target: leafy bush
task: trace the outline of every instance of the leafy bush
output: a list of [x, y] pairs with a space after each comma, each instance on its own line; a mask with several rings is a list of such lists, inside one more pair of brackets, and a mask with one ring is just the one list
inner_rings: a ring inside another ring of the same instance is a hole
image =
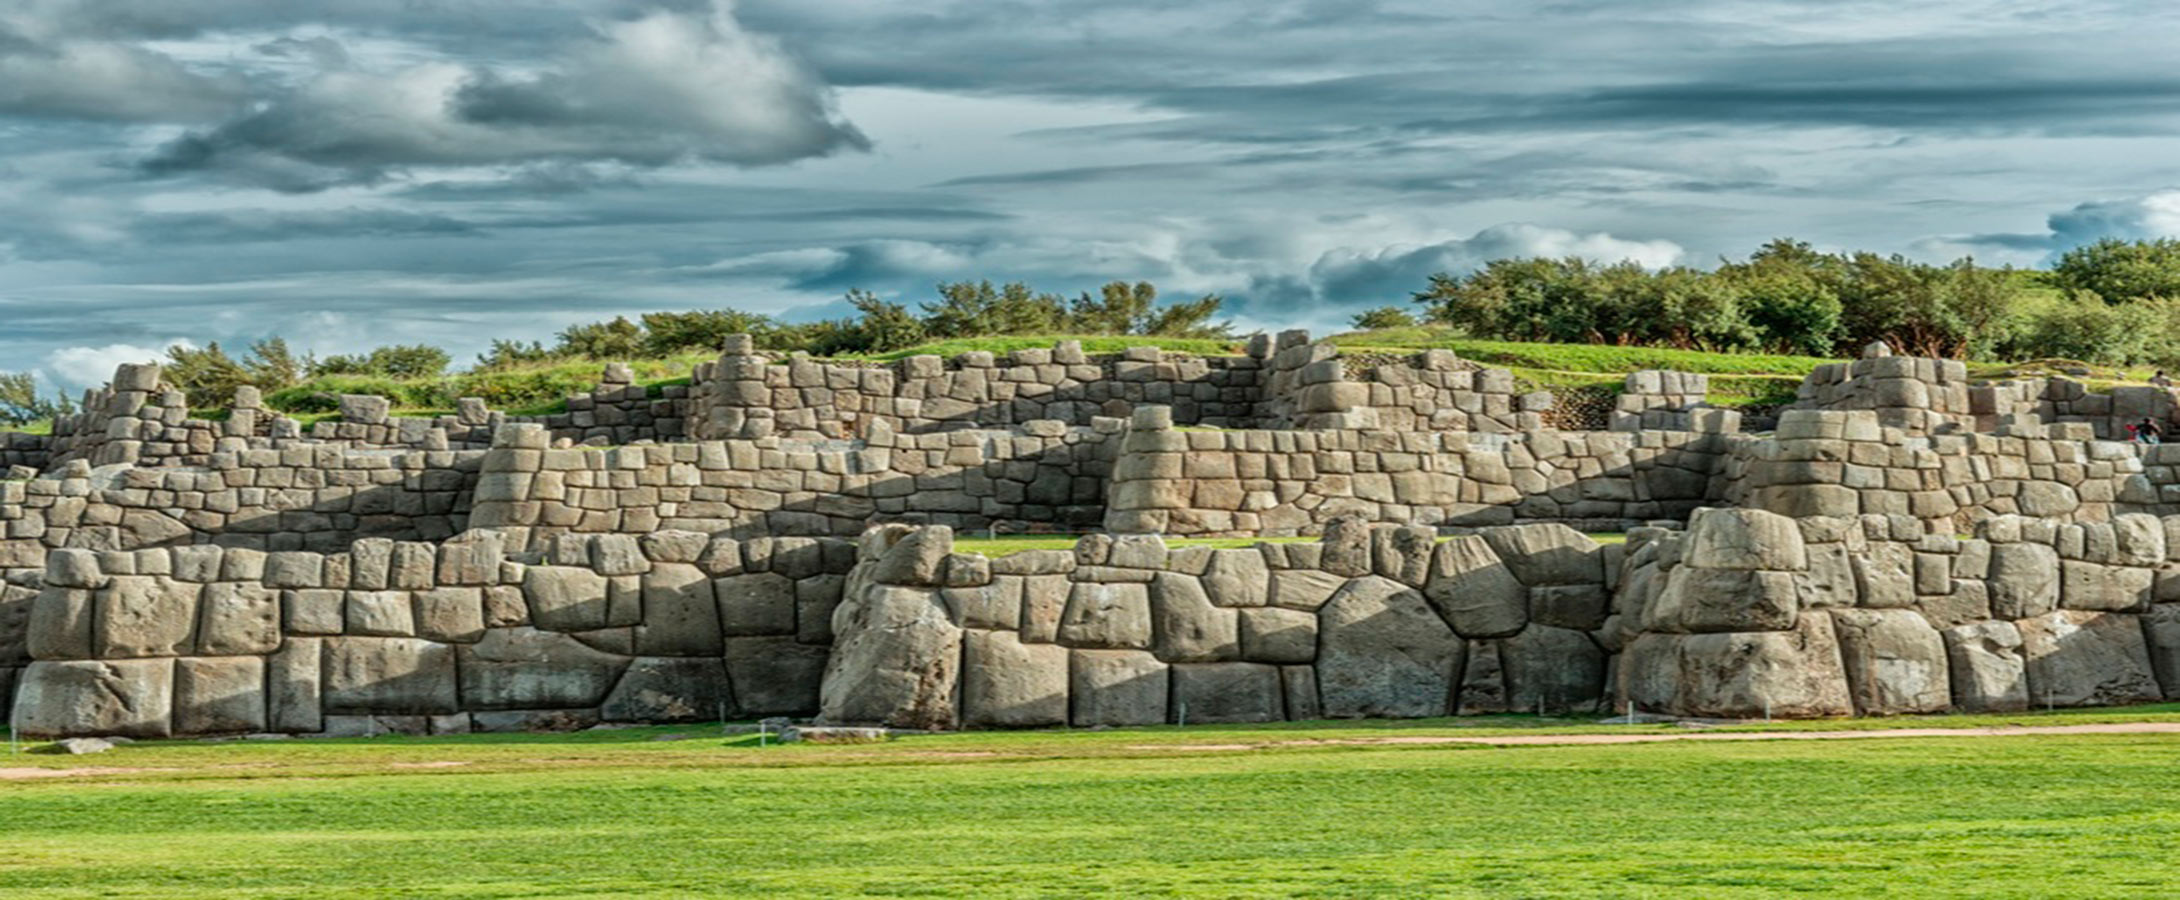
[[418, 344], [382, 346], [362, 355], [337, 355], [318, 361], [309, 367], [312, 375], [375, 375], [399, 378], [432, 378], [442, 376], [452, 359], [447, 352], [436, 347]]
[[2121, 303], [2153, 298], [2180, 299], [2180, 240], [2168, 238], [2131, 242], [2105, 238], [2063, 253], [2052, 269], [2052, 280], [2063, 289], [2096, 294], [2107, 302]]

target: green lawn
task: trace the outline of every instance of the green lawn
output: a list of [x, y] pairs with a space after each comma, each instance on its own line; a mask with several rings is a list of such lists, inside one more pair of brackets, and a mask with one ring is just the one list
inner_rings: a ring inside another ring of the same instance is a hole
[[[690, 895], [1311, 896], [1521, 895], [1750, 896], [1786, 893], [2015, 896], [2147, 896], [2180, 879], [2171, 839], [2180, 823], [2180, 743], [2158, 734], [1500, 747], [1324, 742], [1436, 734], [1537, 733], [1560, 724], [1508, 717], [1480, 722], [1343, 723], [925, 736], [881, 745], [764, 747], [699, 726], [561, 735], [252, 743], [144, 742], [95, 757], [18, 756], [0, 766], [109, 767], [105, 774], [0, 782], [0, 897], [686, 896]], [[2010, 716], [2032, 722], [2102, 721], [2113, 712]], [[2126, 719], [2175, 719], [2165, 707], [2116, 713]], [[1880, 720], [1866, 728], [1931, 721]]]

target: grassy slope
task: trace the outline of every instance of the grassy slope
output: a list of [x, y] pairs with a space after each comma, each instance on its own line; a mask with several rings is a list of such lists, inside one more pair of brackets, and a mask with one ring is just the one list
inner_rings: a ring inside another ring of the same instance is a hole
[[[2180, 877], [2180, 858], [2169, 852], [2180, 773], [2169, 736], [2091, 736], [1488, 748], [1404, 745], [1294, 745], [1199, 753], [1159, 745], [1536, 730], [1537, 721], [1506, 718], [1482, 723], [1337, 723], [931, 736], [871, 747], [756, 747], [754, 738], [717, 739], [698, 726], [585, 734], [323, 742], [135, 744], [95, 758], [19, 757], [0, 765], [112, 766], [127, 772], [73, 779], [0, 782], [0, 896], [280, 897], [748, 894], [1254, 896], [1452, 894], [1728, 896], [1776, 892], [2106, 896], [2147, 895]], [[2009, 718], [2039, 722], [2180, 717], [2171, 710]], [[661, 731], [692, 739], [655, 743]]]

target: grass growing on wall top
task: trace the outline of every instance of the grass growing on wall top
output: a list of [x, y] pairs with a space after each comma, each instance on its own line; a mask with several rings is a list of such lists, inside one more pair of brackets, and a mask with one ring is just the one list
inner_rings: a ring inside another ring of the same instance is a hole
[[1025, 349], [1050, 349], [1057, 341], [1079, 340], [1087, 354], [1117, 354], [1129, 347], [1150, 346], [1202, 356], [1227, 356], [1240, 354], [1243, 346], [1237, 341], [1140, 336], [1093, 335], [1082, 336], [1011, 336], [955, 339], [925, 344], [905, 349], [870, 354], [848, 355], [837, 358], [892, 361], [918, 355], [934, 355], [946, 358], [971, 351], [987, 351], [999, 354]]

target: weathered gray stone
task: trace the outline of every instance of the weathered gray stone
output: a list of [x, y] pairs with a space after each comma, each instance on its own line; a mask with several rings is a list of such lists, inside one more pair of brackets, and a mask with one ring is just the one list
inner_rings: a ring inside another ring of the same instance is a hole
[[1240, 652], [1237, 610], [1213, 606], [1199, 580], [1193, 576], [1161, 571], [1152, 582], [1150, 599], [1152, 612], [1153, 646], [1159, 658], [1168, 662], [1214, 662], [1236, 659]]
[[2012, 622], [1986, 621], [1947, 628], [1941, 633], [1947, 648], [1950, 683], [1954, 707], [1964, 712], [2010, 712], [2028, 709], [2030, 697], [2020, 634]]
[[844, 599], [833, 620], [836, 639], [822, 682], [820, 718], [829, 723], [876, 723], [891, 727], [950, 729], [959, 723], [955, 700], [961, 656], [962, 630], [954, 625], [935, 589], [881, 584]]
[[1254, 549], [1222, 549], [1213, 551], [1203, 576], [1203, 587], [1211, 602], [1217, 606], [1232, 608], [1265, 606], [1269, 601], [1270, 575], [1261, 553]]
[[1173, 719], [1177, 722], [1193, 724], [1242, 723], [1284, 720], [1284, 691], [1279, 667], [1245, 662], [1175, 664], [1170, 667]]
[[190, 651], [201, 585], [176, 582], [162, 576], [112, 575], [108, 587], [95, 596], [97, 655], [104, 658], [176, 656]]
[[25, 737], [117, 735], [131, 737], [165, 737], [170, 735], [174, 661], [170, 659], [35, 661], [23, 670], [15, 697], [12, 725]]
[[1831, 611], [1851, 696], [1859, 715], [1883, 715], [1940, 712], [1950, 705], [1950, 680], [1945, 643], [1937, 631], [1917, 612], [1902, 610], [1836, 609]]
[[286, 633], [305, 635], [337, 635], [343, 632], [345, 624], [346, 591], [333, 589], [309, 589], [282, 591], [283, 627]]
[[1799, 612], [1798, 585], [1793, 573], [1742, 569], [1703, 569], [1683, 565], [1669, 572], [1663, 591], [1647, 611], [1644, 625], [1648, 630], [1678, 632], [1735, 632], [1794, 629]]
[[601, 719], [614, 722], [683, 722], [720, 720], [734, 707], [725, 666], [720, 659], [657, 657], [641, 657], [632, 661], [598, 710]]
[[1163, 724], [1168, 721], [1169, 668], [1147, 651], [1077, 649], [1068, 651], [1070, 692], [1072, 704], [1072, 724], [1077, 727], [1147, 725]]
[[416, 635], [413, 603], [409, 593], [400, 591], [352, 591], [347, 593], [344, 617], [346, 634], [407, 637]]
[[458, 648], [461, 706], [467, 710], [596, 707], [620, 678], [628, 659], [593, 649], [573, 636], [521, 627], [489, 629], [481, 641]]
[[953, 550], [953, 537], [951, 529], [945, 526], [926, 526], [908, 532], [886, 548], [870, 569], [868, 577], [875, 583], [914, 586], [941, 586], [945, 559]]
[[486, 630], [483, 607], [483, 589], [475, 587], [443, 587], [419, 592], [415, 595], [414, 604], [417, 634], [430, 640], [454, 643], [472, 643], [482, 638]]
[[2180, 605], [2162, 604], [2152, 607], [2142, 619], [2147, 651], [2150, 657], [2153, 671], [2167, 700], [2180, 699]]
[[267, 654], [279, 648], [281, 641], [281, 616], [278, 593], [256, 584], [221, 582], [207, 585], [202, 590], [196, 648], [198, 654], [217, 656]]
[[1528, 619], [1535, 624], [1589, 631], [1601, 627], [1609, 610], [1610, 597], [1602, 584], [1540, 586], [1528, 589]]
[[456, 679], [454, 647], [414, 638], [382, 637], [325, 638], [323, 701], [327, 713], [385, 713], [423, 715], [455, 712], [460, 706]]
[[94, 594], [89, 589], [48, 586], [41, 591], [34, 601], [26, 630], [26, 649], [32, 657], [42, 659], [79, 659], [93, 656]]
[[1390, 580], [1373, 576], [1350, 581], [1319, 613], [1320, 652], [1316, 662], [1318, 690], [1324, 714], [1335, 718], [1370, 717], [1420, 717], [1446, 714], [1464, 645], [1416, 591]]
[[793, 635], [797, 631], [795, 582], [783, 576], [769, 572], [734, 576], [715, 580], [711, 585], [717, 601], [719, 631], [730, 637]]
[[255, 656], [185, 657], [175, 662], [174, 733], [191, 735], [252, 733], [264, 731], [267, 723], [266, 682], [263, 658]]
[[1602, 558], [1596, 541], [1566, 525], [1557, 523], [1538, 523], [1487, 529], [1480, 533], [1492, 550], [1518, 580], [1527, 585], [1601, 583], [1603, 579]]
[[1271, 605], [1283, 608], [1315, 612], [1348, 581], [1345, 577], [1314, 569], [1294, 569], [1273, 572], [1269, 600]]
[[970, 630], [964, 635], [961, 683], [961, 724], [966, 727], [1042, 727], [1068, 724], [1069, 650], [1055, 644], [1025, 644], [1014, 631]]
[[1991, 546], [1988, 586], [1993, 615], [2002, 619], [2021, 619], [2044, 615], [2057, 607], [2060, 594], [2060, 562], [2057, 552], [2048, 545], [2027, 543], [1996, 543]]
[[1803, 614], [1794, 630], [1695, 634], [1680, 638], [1678, 688], [1669, 712], [1677, 715], [1726, 718], [1844, 716], [1853, 711], [1830, 617], [1823, 613]]
[[312, 637], [291, 637], [285, 640], [280, 650], [268, 658], [266, 673], [267, 726], [273, 731], [289, 733], [317, 732], [323, 729], [322, 700], [322, 640]]
[[1731, 508], [1713, 508], [1696, 511], [1690, 518], [1684, 554], [1686, 564], [1702, 568], [1725, 569], [1797, 570], [1805, 569], [1808, 562], [1801, 530], [1794, 519], [1757, 509]]
[[1307, 664], [1315, 659], [1317, 647], [1318, 616], [1311, 612], [1273, 607], [1240, 609], [1238, 626], [1241, 655], [1245, 661], [1281, 664]]
[[608, 618], [607, 582], [605, 578], [586, 568], [532, 565], [525, 569], [523, 586], [532, 624], [539, 629], [557, 631], [581, 631], [606, 627]]
[[1534, 623], [1516, 635], [1497, 641], [1509, 707], [1514, 711], [1527, 711], [1550, 715], [1596, 712], [1603, 705], [1606, 680], [1606, 654], [1584, 632], [1572, 629]]
[[1529, 622], [1528, 591], [1483, 539], [1475, 536], [1457, 536], [1436, 545], [1432, 573], [1423, 592], [1437, 612], [1464, 638], [1476, 639], [1508, 636], [1518, 632]]
[[2135, 616], [2115, 613], [2062, 610], [2018, 621], [2027, 668], [2031, 706], [2095, 706], [2145, 702], [2160, 699], [2162, 694], [2154, 676], [2142, 629]]
[[1870, 608], [1909, 608], [1915, 604], [1914, 554], [1910, 545], [1892, 541], [1872, 541], [1864, 551], [1854, 557], [1859, 605]]
[[2146, 609], [2152, 600], [2152, 591], [2155, 573], [2153, 569], [2071, 560], [2061, 562], [2061, 586], [2059, 606], [2064, 609], [2123, 612], [2138, 612]]
[[[658, 562], [641, 577], [643, 610], [642, 623], [635, 631], [637, 651], [644, 656], [717, 656], [721, 651], [721, 605], [715, 598], [713, 580], [695, 565], [684, 562]], [[788, 600], [791, 634], [792, 626], [792, 594]]]
[[1139, 583], [1105, 583], [1077, 582], [1071, 586], [1066, 607], [1058, 627], [1058, 641], [1071, 647], [1119, 649], [1146, 649], [1152, 646], [1153, 628], [1147, 586]]
[[820, 711], [820, 686], [828, 664], [827, 647], [801, 643], [790, 637], [726, 638], [724, 656], [738, 716], [751, 717], [774, 715], [808, 715]]
[[1022, 596], [1024, 576], [1000, 575], [992, 578], [988, 584], [976, 587], [959, 587], [943, 589], [942, 595], [957, 624], [965, 628], [988, 629], [1020, 629], [1023, 603]]

